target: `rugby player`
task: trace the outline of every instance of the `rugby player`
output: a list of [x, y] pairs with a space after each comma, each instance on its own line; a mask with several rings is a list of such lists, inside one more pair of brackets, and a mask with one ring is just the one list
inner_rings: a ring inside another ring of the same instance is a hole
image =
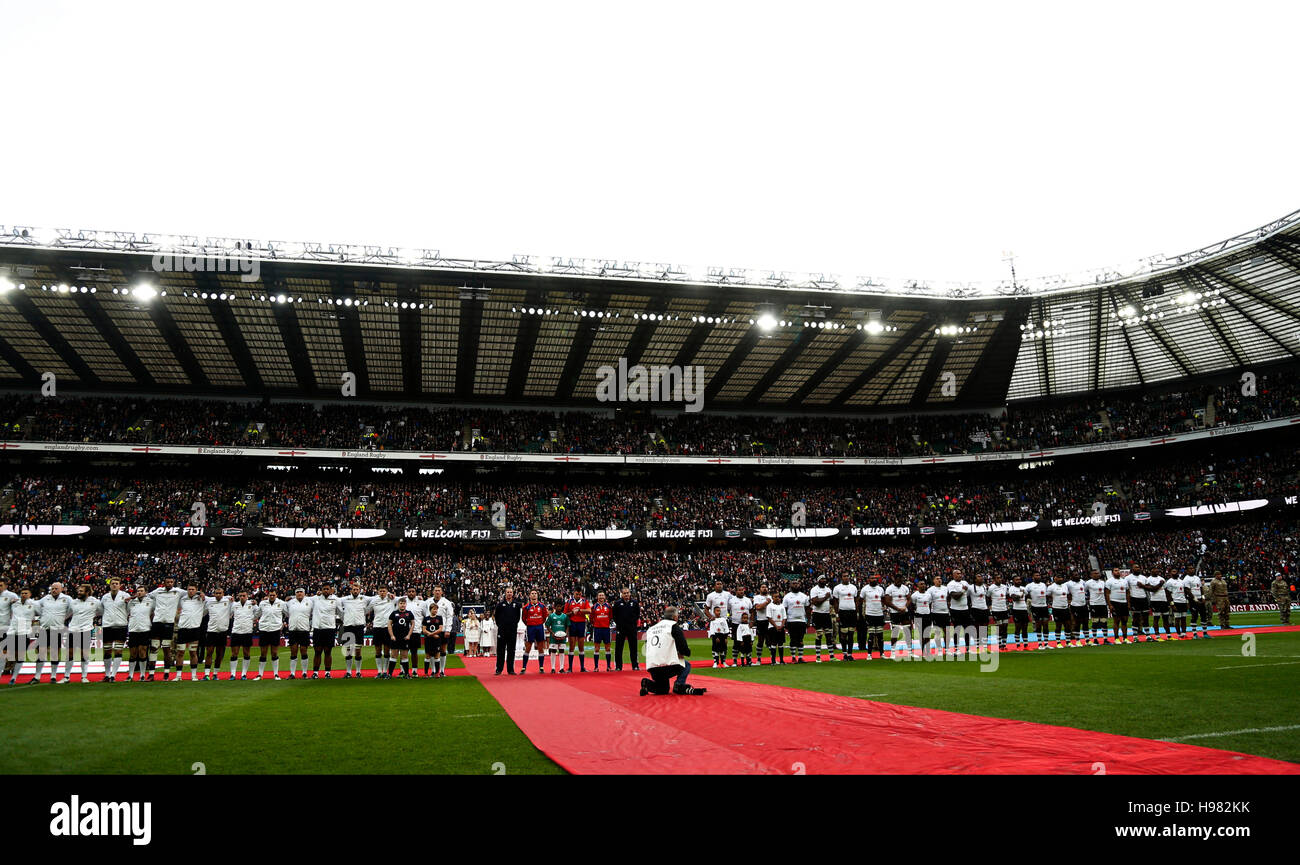
[[121, 580], [114, 578], [109, 582], [110, 590], [101, 597], [101, 614], [102, 636], [106, 668], [104, 682], [115, 682], [123, 652], [127, 646], [129, 617], [128, 606], [130, 595], [121, 589]]
[[1089, 626], [1085, 636], [1087, 645], [1101, 645], [1108, 642], [1108, 624], [1110, 605], [1108, 599], [1108, 588], [1107, 581], [1102, 579], [1099, 571], [1094, 570], [1088, 580], [1084, 582], [1086, 612], [1089, 617]]
[[391, 654], [394, 647], [390, 642], [389, 617], [397, 606], [396, 598], [385, 585], [377, 588], [377, 595], [367, 597], [367, 608], [372, 617], [372, 631], [377, 677], [381, 679], [391, 678]]
[[728, 606], [724, 611], [728, 621], [729, 633], [732, 639], [733, 647], [732, 666], [738, 666], [738, 648], [735, 643], [734, 638], [742, 616], [753, 609], [753, 601], [746, 593], [746, 587], [737, 584], [736, 592], [731, 595], [728, 601]]
[[[168, 681], [169, 669], [177, 669], [173, 647], [177, 622], [180, 612], [180, 601], [185, 592], [175, 585], [175, 579], [169, 576], [164, 578], [163, 584], [148, 594], [153, 600], [153, 621], [151, 643], [151, 651], [155, 652], [162, 663], [162, 681]], [[148, 679], [152, 681], [154, 671], [150, 669]]]
[[784, 647], [787, 619], [787, 613], [782, 603], [773, 601], [767, 605], [768, 623], [768, 646], [773, 664], [786, 664]]
[[1051, 615], [1048, 585], [1044, 583], [1039, 572], [1034, 572], [1031, 576], [1031, 581], [1025, 588], [1038, 643], [1037, 650], [1048, 650], [1049, 624]]
[[[824, 574], [818, 576], [816, 583], [808, 592], [812, 615], [812, 625], [814, 632], [814, 642], [815, 662], [820, 664], [822, 644], [824, 638], [829, 656], [833, 660], [834, 650], [834, 637], [830, 603], [832, 598], [832, 591]], [[755, 595], [755, 606], [758, 617], [757, 633], [758, 637], [757, 643], [761, 651], [763, 632], [766, 626], [765, 614], [758, 602], [760, 595]], [[759, 593], [765, 593], [766, 587], [762, 586]]]
[[247, 680], [251, 657], [251, 650], [253, 635], [257, 622], [259, 611], [258, 605], [249, 599], [248, 591], [241, 591], [231, 609], [231, 630], [229, 640], [231, 651], [231, 662], [230, 679], [235, 680], [242, 649], [242, 673], [238, 676], [242, 680]]
[[435, 667], [436, 671], [440, 677], [445, 677], [446, 664], [448, 655], [455, 653], [455, 647], [457, 636], [457, 618], [455, 605], [449, 598], [445, 597], [443, 585], [435, 585], [430, 603], [430, 613], [436, 608], [438, 616], [442, 618], [442, 637], [439, 656], [436, 660]]
[[1027, 599], [1028, 595], [1021, 575], [1016, 574], [1008, 588], [1008, 598], [1011, 603], [1011, 616], [1015, 626], [1014, 638], [1017, 650], [1024, 651], [1028, 646], [1029, 622], [1029, 615]]
[[1068, 638], [1071, 627], [1071, 613], [1069, 607], [1069, 591], [1066, 587], [1064, 575], [1058, 573], [1047, 587], [1048, 596], [1050, 601], [1052, 617], [1056, 627], [1056, 642], [1054, 649], [1068, 646]]
[[277, 597], [276, 589], [272, 588], [267, 591], [267, 596], [258, 604], [258, 640], [260, 652], [258, 674], [254, 680], [259, 682], [264, 676], [268, 652], [272, 657], [273, 680], [279, 680], [279, 659], [278, 652], [282, 631], [286, 620], [287, 606], [285, 602]]
[[339, 639], [342, 645], [345, 664], [345, 678], [352, 678], [354, 674], [360, 678], [362, 670], [362, 649], [366, 627], [366, 617], [368, 606], [368, 600], [361, 592], [359, 583], [354, 580], [350, 584], [348, 593], [340, 598], [340, 607], [342, 611], [342, 633]]
[[937, 574], [933, 579], [932, 585], [926, 590], [929, 596], [934, 635], [933, 639], [934, 647], [938, 654], [944, 654], [953, 643], [953, 629], [949, 605], [949, 592], [941, 577]]
[[1000, 651], [1007, 651], [1007, 645], [1010, 593], [1001, 570], [994, 572], [991, 583], [988, 587], [988, 594], [991, 617], [997, 629], [997, 646]]
[[175, 658], [177, 682], [183, 681], [185, 665], [188, 661], [191, 673], [190, 681], [198, 681], [199, 654], [197, 649], [206, 607], [205, 597], [199, 590], [196, 584], [190, 583], [180, 601], [176, 632], [176, 651]]
[[0, 598], [0, 608], [9, 616], [3, 644], [3, 652], [10, 671], [10, 684], [15, 685], [25, 657], [34, 641], [38, 626], [40, 613], [37, 602], [32, 599], [30, 589], [24, 588], [16, 595], [10, 592]]
[[145, 681], [146, 671], [151, 681], [153, 673], [150, 652], [153, 636], [154, 599], [148, 595], [143, 586], [138, 586], [132, 599], [127, 603], [128, 629], [127, 639], [130, 662], [127, 679], [129, 683], [138, 672], [138, 681]]
[[[857, 624], [858, 601], [858, 589], [850, 580], [849, 574], [841, 574], [840, 582], [833, 587], [832, 592], [836, 605], [841, 653], [841, 658], [844, 662], [853, 660], [852, 647], [853, 632]], [[829, 656], [833, 659], [833, 650]]]
[[[332, 657], [338, 631], [338, 625], [342, 603], [334, 591], [333, 583], [326, 582], [311, 599], [310, 623], [313, 652], [312, 679], [318, 679], [321, 671], [322, 659], [324, 663], [324, 677], [328, 679], [332, 678]], [[306, 671], [304, 662], [304, 677]]]
[[[71, 615], [71, 597], [63, 592], [63, 584], [56, 581], [50, 585], [49, 593], [36, 602], [39, 613], [38, 656], [36, 670], [33, 683], [38, 685], [46, 662], [53, 654], [50, 678], [52, 684], [58, 675], [58, 665], [61, 660], [67, 629], [67, 622]], [[68, 660], [69, 671], [72, 660]]]
[[1106, 604], [1110, 615], [1115, 619], [1115, 643], [1120, 644], [1132, 644], [1136, 641], [1129, 634], [1129, 581], [1112, 570], [1111, 576], [1104, 580]]
[[203, 678], [208, 681], [218, 681], [224, 659], [231, 622], [234, 599], [224, 594], [224, 588], [217, 586], [207, 600], [208, 623], [203, 648], [203, 656], [205, 672]]
[[931, 596], [923, 579], [918, 579], [914, 582], [910, 597], [910, 601], [916, 628], [919, 632], [919, 651], [924, 655], [928, 653], [933, 629], [931, 607]]
[[[787, 630], [789, 637], [791, 659], [793, 663], [803, 664], [803, 644], [808, 625], [807, 616], [809, 596], [796, 587], [784, 595], [781, 603], [785, 610], [787, 618]], [[733, 635], [733, 655], [744, 647], [739, 638], [739, 624], [748, 622], [748, 611], [742, 613]]]
[[63, 683], [71, 682], [73, 658], [75, 653], [80, 664], [81, 683], [89, 683], [88, 669], [95, 629], [95, 621], [100, 612], [100, 601], [91, 594], [91, 586], [83, 584], [77, 587], [77, 597], [70, 602], [72, 614], [69, 623], [69, 637], [68, 656], [64, 676], [59, 681]]
[[865, 625], [866, 635], [866, 660], [873, 660], [873, 647], [878, 648], [882, 658], [884, 657], [883, 634], [885, 616], [884, 601], [884, 590], [880, 583], [880, 575], [873, 573], [858, 594], [861, 600], [861, 622]]
[[951, 578], [946, 585], [947, 597], [952, 626], [950, 633], [953, 638], [952, 645], [954, 654], [963, 655], [972, 636], [972, 621], [969, 596], [969, 584], [964, 578], [963, 572], [959, 569], [953, 569]]

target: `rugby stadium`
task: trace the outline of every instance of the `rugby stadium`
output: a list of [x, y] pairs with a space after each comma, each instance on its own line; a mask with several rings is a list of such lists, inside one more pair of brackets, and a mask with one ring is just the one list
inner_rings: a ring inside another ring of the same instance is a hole
[[[1291, 625], [1300, 541], [1300, 211], [1205, 248], [1147, 259], [1129, 271], [995, 284], [939, 284], [611, 260], [453, 258], [439, 250], [0, 226], [0, 630], [5, 638], [0, 766], [7, 773], [280, 775], [390, 771], [418, 774], [1294, 774], [1300, 771], [1299, 627]], [[382, 765], [361, 742], [387, 742]]]

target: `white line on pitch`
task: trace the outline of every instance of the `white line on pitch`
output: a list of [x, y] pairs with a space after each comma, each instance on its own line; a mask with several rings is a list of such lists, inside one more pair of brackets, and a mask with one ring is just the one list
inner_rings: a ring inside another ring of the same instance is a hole
[[1280, 732], [1300, 729], [1300, 725], [1288, 725], [1284, 726], [1274, 726], [1258, 728], [1248, 728], [1236, 730], [1209, 733], [1193, 734], [1185, 736], [1169, 738], [1158, 740], [1168, 742], [1179, 742], [1196, 739], [1212, 738], [1246, 734]]
[[1216, 670], [1227, 670], [1250, 669], [1265, 667], [1291, 665], [1300, 665], [1300, 661], [1291, 661], [1289, 662], [1282, 662], [1267, 664], [1245, 664], [1224, 666], [1213, 668]]
[[861, 698], [880, 697], [887, 696], [887, 693], [879, 693], [877, 694], [867, 694], [851, 695], [852, 697], [857, 698]]

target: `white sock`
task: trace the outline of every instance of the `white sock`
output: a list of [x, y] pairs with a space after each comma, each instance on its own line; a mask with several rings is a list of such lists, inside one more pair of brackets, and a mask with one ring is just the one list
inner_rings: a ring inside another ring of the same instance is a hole
[[273, 674], [278, 677], [279, 669], [279, 662], [278, 658], [273, 659]]

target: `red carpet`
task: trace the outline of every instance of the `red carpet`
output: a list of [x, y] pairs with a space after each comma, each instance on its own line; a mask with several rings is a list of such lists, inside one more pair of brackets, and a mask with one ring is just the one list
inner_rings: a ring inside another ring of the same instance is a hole
[[1067, 728], [888, 704], [764, 684], [701, 677], [696, 683], [709, 687], [707, 696], [637, 696], [640, 673], [629, 671], [599, 674], [492, 676], [492, 661], [468, 658], [467, 665], [535, 745], [569, 772], [584, 774], [790, 774], [870, 773], [897, 774], [1009, 773], [1096, 774], [1100, 762], [1108, 774], [1300, 774], [1300, 765], [1220, 750]]

